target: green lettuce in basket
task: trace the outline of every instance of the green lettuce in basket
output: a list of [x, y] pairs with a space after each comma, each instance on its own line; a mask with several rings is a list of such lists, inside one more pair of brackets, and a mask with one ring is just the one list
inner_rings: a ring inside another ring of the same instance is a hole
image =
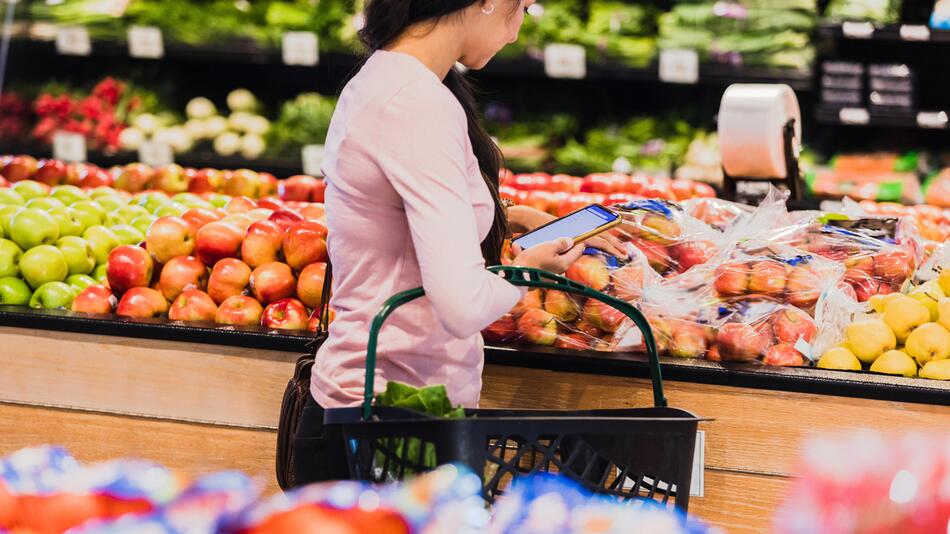
[[[428, 386], [418, 388], [390, 380], [384, 392], [376, 397], [376, 405], [414, 410], [425, 414], [452, 419], [461, 419], [465, 417], [464, 408], [460, 406], [453, 407], [444, 385]], [[379, 448], [395, 452], [394, 456], [401, 461], [405, 460], [410, 464], [420, 463], [423, 470], [433, 469], [438, 466], [435, 446], [430, 443], [424, 443], [416, 438], [385, 438], [378, 441]], [[400, 470], [398, 463], [391, 458], [387, 466], [383, 452], [376, 451], [376, 465], [380, 468], [386, 467], [388, 478], [396, 479]], [[404, 475], [416, 474], [420, 470], [406, 467]]]

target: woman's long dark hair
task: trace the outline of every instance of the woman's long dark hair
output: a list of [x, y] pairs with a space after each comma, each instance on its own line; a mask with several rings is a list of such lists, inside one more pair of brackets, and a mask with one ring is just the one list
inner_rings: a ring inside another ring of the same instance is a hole
[[[500, 151], [483, 126], [470, 83], [465, 77], [453, 68], [443, 80], [444, 85], [456, 96], [466, 114], [470, 141], [484, 179], [494, 200], [495, 214], [493, 226], [481, 245], [483, 257], [488, 265], [500, 265], [500, 257], [504, 239], [510, 234], [506, 212], [500, 200], [498, 179], [503, 157]], [[371, 53], [385, 47], [401, 35], [409, 27], [420, 22], [437, 20], [442, 17], [454, 14], [479, 0], [367, 0], [365, 8], [365, 25], [359, 34], [361, 40]]]

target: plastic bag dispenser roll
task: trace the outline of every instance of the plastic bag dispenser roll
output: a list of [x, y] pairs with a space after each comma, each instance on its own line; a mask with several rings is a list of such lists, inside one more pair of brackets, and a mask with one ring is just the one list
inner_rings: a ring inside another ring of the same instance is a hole
[[781, 84], [734, 84], [727, 88], [722, 98], [718, 118], [718, 132], [724, 170], [729, 176], [741, 178], [784, 179], [787, 174], [783, 129], [790, 119], [794, 119], [793, 153], [797, 154], [798, 143], [801, 138], [801, 113], [795, 93], [789, 86]]

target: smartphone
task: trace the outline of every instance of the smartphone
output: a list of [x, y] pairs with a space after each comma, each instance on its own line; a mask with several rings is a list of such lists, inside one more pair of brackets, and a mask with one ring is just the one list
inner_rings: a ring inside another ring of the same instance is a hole
[[538, 244], [555, 240], [566, 237], [572, 238], [576, 244], [620, 224], [621, 220], [620, 215], [599, 204], [591, 204], [522, 235], [512, 242], [523, 248], [527, 249]]

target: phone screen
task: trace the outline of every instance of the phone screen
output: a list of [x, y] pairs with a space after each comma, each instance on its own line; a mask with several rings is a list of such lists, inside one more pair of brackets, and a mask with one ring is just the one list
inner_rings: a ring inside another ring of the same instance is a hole
[[599, 205], [591, 205], [584, 208], [523, 235], [513, 241], [524, 249], [546, 242], [553, 241], [557, 239], [567, 237], [572, 239], [612, 222], [617, 219], [619, 215]]

